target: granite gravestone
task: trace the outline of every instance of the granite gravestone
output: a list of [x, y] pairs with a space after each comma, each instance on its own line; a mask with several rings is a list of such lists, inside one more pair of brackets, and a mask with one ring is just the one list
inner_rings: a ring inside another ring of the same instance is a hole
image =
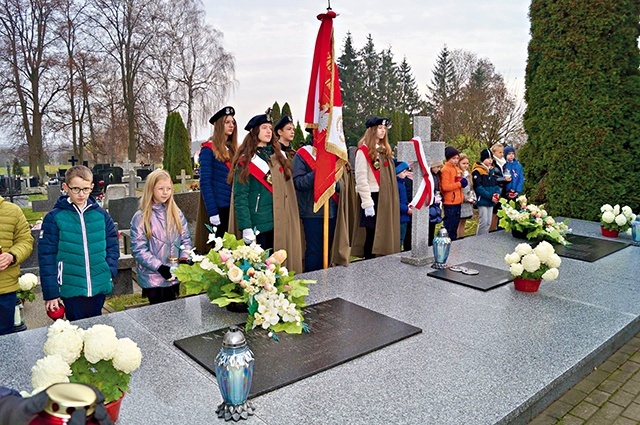
[[630, 245], [630, 242], [608, 240], [572, 234], [565, 235], [568, 245], [555, 244], [554, 247], [558, 255], [563, 257], [575, 259], [583, 261], [592, 262], [609, 255]]
[[118, 199], [114, 199], [109, 202], [108, 211], [114, 222], [118, 223], [118, 229], [130, 229], [131, 220], [136, 211], [139, 209], [139, 198], [135, 197], [123, 197]]
[[54, 185], [46, 185], [47, 193], [47, 200], [36, 200], [32, 201], [32, 210], [35, 212], [48, 212], [52, 210], [61, 194], [61, 186], [58, 184]]
[[104, 201], [104, 208], [109, 208], [109, 201], [125, 198], [127, 195], [127, 185], [121, 184], [112, 184], [106, 187]]
[[[412, 241], [410, 254], [403, 254], [401, 258], [402, 262], [413, 265], [420, 266], [432, 263], [433, 259], [428, 246], [429, 236], [428, 232], [429, 226], [429, 209], [427, 204], [418, 210], [414, 208], [412, 216], [411, 237]], [[430, 142], [431, 124], [431, 119], [428, 117], [416, 116], [413, 123], [414, 129], [414, 134], [422, 140], [427, 161], [440, 160], [444, 159], [444, 142]], [[413, 171], [413, 195], [415, 195], [424, 176], [418, 163], [418, 159], [412, 142], [398, 142], [398, 160], [403, 161], [408, 163]]]
[[444, 269], [440, 269], [427, 273], [427, 275], [433, 277], [484, 291], [496, 288], [514, 280], [509, 271], [507, 271], [471, 262], [466, 262], [455, 266], [460, 269], [473, 271], [474, 269], [480, 273], [474, 274], [468, 274], [463, 271], [452, 271], [453, 266]]
[[[310, 328], [310, 332], [292, 336], [281, 331], [278, 343], [270, 338], [265, 330], [258, 328], [246, 333], [247, 344], [256, 356], [250, 398], [272, 391], [374, 351], [422, 332], [421, 329], [339, 298], [330, 300], [304, 308], [305, 321]], [[175, 341], [174, 344], [211, 373], [215, 374], [214, 360], [222, 344], [222, 339], [228, 328], [226, 328]], [[244, 329], [244, 323], [239, 327]]]

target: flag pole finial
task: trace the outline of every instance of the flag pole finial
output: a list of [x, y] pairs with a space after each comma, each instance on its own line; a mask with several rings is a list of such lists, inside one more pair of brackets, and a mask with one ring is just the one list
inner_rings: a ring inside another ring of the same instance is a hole
[[330, 3], [330, 0], [326, 0], [328, 1], [328, 5], [327, 10], [329, 10], [327, 11], [332, 10]]

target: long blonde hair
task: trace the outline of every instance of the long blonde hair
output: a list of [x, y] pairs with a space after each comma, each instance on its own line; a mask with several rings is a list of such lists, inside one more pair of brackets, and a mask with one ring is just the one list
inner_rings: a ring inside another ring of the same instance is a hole
[[[378, 139], [376, 134], [378, 126], [373, 126], [368, 128], [363, 136], [358, 143], [358, 147], [364, 144], [368, 147], [369, 155], [372, 162], [376, 159], [378, 152], [388, 159], [390, 159], [394, 156], [388, 140], [387, 132], [382, 140]], [[380, 145], [376, 151], [376, 144]]]
[[[156, 185], [161, 181], [168, 180], [172, 183], [169, 173], [164, 170], [158, 169], [152, 172], [147, 176], [142, 196], [140, 200], [140, 209], [142, 213], [145, 234], [149, 240], [152, 235], [150, 220], [152, 212], [153, 198], [153, 192]], [[167, 215], [166, 219], [167, 221], [167, 235], [170, 235], [172, 231], [178, 235], [182, 235], [182, 225], [180, 217], [180, 211], [175, 202], [172, 191], [170, 198], [165, 203]]]

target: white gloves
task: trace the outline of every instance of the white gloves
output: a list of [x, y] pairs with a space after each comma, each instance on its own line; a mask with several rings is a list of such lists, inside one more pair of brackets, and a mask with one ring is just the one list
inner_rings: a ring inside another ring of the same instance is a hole
[[220, 216], [218, 215], [214, 215], [209, 218], [211, 225], [217, 226], [221, 224]]
[[256, 241], [256, 237], [253, 230], [249, 228], [242, 230], [242, 234], [245, 244], [249, 245]]
[[373, 206], [369, 206], [364, 209], [365, 215], [367, 217], [371, 217], [375, 216], [375, 210]]

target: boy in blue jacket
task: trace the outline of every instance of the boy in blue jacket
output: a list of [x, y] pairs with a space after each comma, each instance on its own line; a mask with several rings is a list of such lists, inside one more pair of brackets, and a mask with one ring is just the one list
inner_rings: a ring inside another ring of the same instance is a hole
[[398, 162], [396, 166], [396, 174], [399, 196], [400, 218], [400, 243], [402, 247], [407, 232], [408, 224], [411, 220], [412, 210], [408, 203], [409, 202], [405, 185], [405, 181], [409, 173], [409, 165], [405, 162]]
[[93, 174], [87, 167], [78, 165], [67, 170], [62, 187], [68, 195], [59, 197], [54, 208], [44, 218], [39, 238], [38, 254], [42, 289], [47, 311], [52, 311], [60, 308], [60, 300], [64, 303], [67, 320], [76, 320], [100, 315], [107, 294], [112, 292], [112, 279], [117, 275], [118, 261], [120, 255], [117, 232], [112, 219], [106, 211], [100, 207], [90, 195], [93, 187]]
[[472, 170], [473, 186], [477, 200], [476, 205], [478, 209], [478, 216], [479, 220], [476, 235], [487, 234], [491, 224], [494, 206], [498, 204], [500, 196], [501, 190], [500, 186], [498, 185], [496, 171], [493, 165], [493, 159], [490, 149], [482, 149], [480, 156], [480, 162], [475, 163]]
[[505, 167], [511, 172], [511, 181], [508, 182], [505, 188], [506, 190], [507, 197], [514, 200], [522, 193], [524, 186], [524, 173], [522, 164], [516, 159], [515, 150], [512, 146], [507, 146], [504, 150], [506, 161]]

